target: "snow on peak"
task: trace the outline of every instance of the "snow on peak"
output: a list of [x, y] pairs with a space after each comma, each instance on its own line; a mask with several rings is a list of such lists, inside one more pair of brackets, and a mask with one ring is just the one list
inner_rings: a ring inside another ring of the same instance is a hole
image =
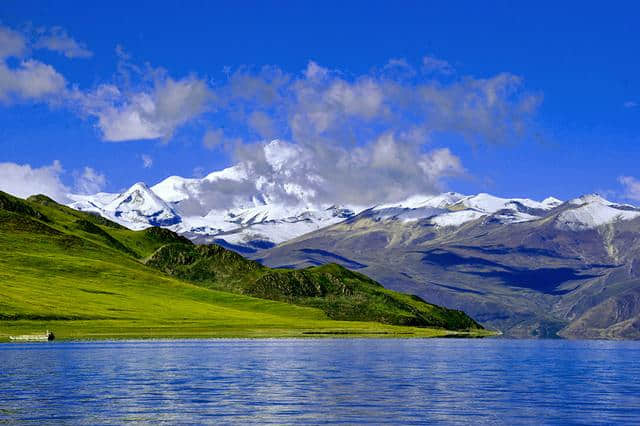
[[201, 179], [193, 178], [185, 178], [177, 176], [171, 176], [158, 183], [151, 188], [159, 197], [168, 202], [173, 203], [179, 203], [191, 199], [202, 199], [205, 191], [202, 187], [213, 188], [212, 183], [224, 184], [224, 181], [240, 182], [248, 180], [249, 176], [246, 164], [241, 164], [213, 172]]
[[151, 188], [163, 199], [171, 203], [186, 216], [205, 216], [212, 211], [252, 208], [262, 205], [275, 205], [279, 204], [296, 205], [309, 205], [317, 195], [315, 186], [322, 183], [311, 173], [304, 174], [304, 179], [300, 179], [300, 171], [307, 160], [298, 146], [275, 139], [263, 146], [263, 158], [249, 159], [227, 168], [213, 172], [201, 179], [188, 179], [171, 176]]
[[473, 210], [469, 209], [467, 210], [462, 210], [450, 212], [445, 213], [434, 217], [430, 219], [431, 223], [432, 223], [440, 227], [455, 227], [460, 226], [468, 222], [478, 219], [486, 214]]
[[540, 217], [526, 213], [515, 210], [504, 210], [495, 214], [490, 217], [489, 222], [494, 222], [502, 224], [517, 223], [526, 222], [535, 220], [540, 219]]
[[207, 175], [204, 180], [212, 182], [220, 180], [243, 181], [249, 179], [248, 166], [242, 163], [237, 165], [229, 167], [219, 171], [215, 171]]
[[498, 197], [485, 193], [478, 193], [480, 194], [468, 196], [461, 200], [461, 204], [465, 207], [486, 213], [493, 213], [505, 208], [507, 203], [511, 201], [503, 198]]
[[455, 192], [448, 192], [443, 194], [428, 196], [415, 196], [398, 203], [378, 205], [372, 209], [369, 215], [377, 219], [396, 219], [406, 221], [412, 221], [428, 219], [434, 224], [441, 227], [452, 226], [458, 226], [483, 216], [493, 216], [489, 223], [516, 223], [534, 220], [541, 218], [537, 214], [553, 209], [561, 202], [551, 197], [542, 202], [524, 198], [503, 198], [484, 193], [466, 196]]
[[522, 205], [525, 209], [544, 210], [548, 210], [552, 208], [552, 206], [544, 202], [540, 202], [525, 198], [503, 198], [484, 193], [479, 194], [466, 197], [460, 202], [463, 206], [489, 214], [495, 213], [501, 210], [507, 209], [512, 210], [520, 210]]
[[593, 193], [592, 194], [588, 194], [572, 199], [567, 203], [574, 205], [580, 205], [584, 204], [595, 203], [603, 205], [614, 205], [614, 204], [600, 196], [599, 194]]
[[436, 216], [443, 213], [448, 212], [447, 208], [455, 204], [465, 196], [451, 191], [443, 194], [426, 196], [424, 195], [416, 195], [398, 203], [381, 204], [372, 208], [370, 214], [373, 217], [377, 219], [396, 219], [406, 221], [414, 221]]
[[465, 197], [464, 195], [452, 192], [448, 192], [437, 195], [417, 195], [410, 197], [403, 201], [396, 203], [382, 204], [373, 208], [376, 210], [381, 210], [393, 208], [394, 209], [408, 209], [431, 208], [441, 209], [446, 208], [456, 203]]
[[180, 222], [180, 218], [173, 208], [158, 196], [143, 182], [138, 182], [120, 194], [111, 194], [101, 193], [91, 196], [73, 195], [69, 197], [75, 201], [69, 206], [78, 210], [98, 213], [107, 218], [132, 229], [142, 229], [152, 226], [169, 226]]
[[[133, 229], [141, 229], [152, 225], [163, 226], [201, 241], [214, 241], [220, 237], [233, 244], [250, 244], [252, 240], [279, 243], [311, 231], [340, 222], [364, 210], [366, 206], [338, 206], [317, 202], [318, 194], [323, 191], [322, 179], [305, 168], [310, 161], [297, 146], [278, 140], [263, 145], [263, 156], [209, 174], [202, 178], [168, 177], [150, 188], [140, 181], [121, 194], [70, 195], [72, 208], [97, 213]], [[484, 224], [507, 224], [537, 220], [560, 205], [574, 207], [566, 209], [560, 222], [570, 229], [588, 226], [615, 218], [632, 218], [640, 212], [632, 207], [613, 204], [596, 195], [584, 196], [564, 204], [556, 198], [549, 197], [541, 202], [525, 198], [503, 198], [485, 193], [465, 195], [454, 192], [447, 192], [436, 195], [415, 195], [399, 202], [380, 204], [366, 210], [366, 215], [377, 220], [398, 220], [404, 222], [427, 221], [437, 227], [459, 226], [484, 217]], [[615, 210], [603, 212], [592, 206], [606, 207]], [[584, 206], [591, 206], [589, 211], [577, 210]]]
[[596, 228], [596, 227], [618, 221], [632, 220], [640, 216], [640, 211], [636, 210], [624, 210], [598, 202], [590, 202], [579, 207], [566, 210], [559, 215], [556, 220], [556, 227], [560, 229], [571, 230], [583, 230]]
[[151, 188], [153, 192], [166, 201], [174, 203], [182, 201], [189, 197], [189, 187], [195, 184], [196, 179], [190, 179], [177, 176], [170, 176]]
[[222, 238], [228, 243], [251, 246], [255, 241], [265, 241], [276, 244], [342, 221], [355, 215], [354, 211], [344, 207], [336, 206], [330, 206], [325, 208], [308, 205], [291, 206], [280, 204], [264, 204], [256, 203], [254, 207], [240, 208], [228, 210], [213, 210], [204, 217], [183, 217], [183, 223], [176, 225], [175, 230], [192, 237], [202, 238], [206, 241]]
[[562, 204], [563, 202], [560, 200], [554, 197], [551, 196], [546, 198], [542, 201], [542, 204], [551, 207], [556, 207]]
[[172, 210], [163, 199], [159, 198], [144, 182], [138, 182], [130, 187], [130, 188], [115, 198], [115, 199], [105, 206], [108, 210], [117, 210], [123, 208], [130, 210], [133, 209], [147, 213], [154, 213], [163, 210]]
[[560, 229], [571, 230], [584, 230], [596, 228], [603, 225], [621, 221], [631, 220], [640, 217], [640, 210], [633, 206], [613, 203], [596, 194], [587, 194], [571, 200], [566, 204], [571, 207], [558, 215], [556, 219], [556, 227]]

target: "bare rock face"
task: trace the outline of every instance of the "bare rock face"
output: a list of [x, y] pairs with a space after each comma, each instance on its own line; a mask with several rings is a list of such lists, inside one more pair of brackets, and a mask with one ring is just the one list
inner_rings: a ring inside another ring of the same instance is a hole
[[568, 337], [583, 338], [613, 338], [640, 339], [640, 285], [622, 293], [608, 298], [604, 301], [589, 309], [580, 316], [562, 331], [561, 335]]

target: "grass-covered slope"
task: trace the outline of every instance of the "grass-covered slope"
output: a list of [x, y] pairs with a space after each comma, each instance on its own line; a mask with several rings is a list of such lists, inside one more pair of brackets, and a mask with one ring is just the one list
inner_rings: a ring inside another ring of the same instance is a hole
[[[0, 340], [9, 335], [42, 331], [49, 328], [62, 338], [263, 336], [302, 336], [312, 333], [328, 333], [433, 336], [452, 333], [443, 329], [400, 327], [371, 322], [331, 320], [331, 316], [343, 319], [363, 319], [335, 316], [324, 307], [303, 301], [297, 306], [282, 301], [297, 301], [289, 298], [269, 297], [279, 302], [249, 296], [261, 296], [270, 275], [283, 273], [265, 268], [218, 247], [201, 248], [169, 231], [157, 228], [134, 232], [97, 216], [72, 210], [41, 195], [22, 200], [0, 192]], [[216, 263], [202, 262], [197, 268], [192, 261], [189, 273], [169, 275], [150, 266], [159, 254], [173, 248], [185, 256], [191, 251], [216, 251]], [[473, 330], [472, 334], [484, 334], [483, 330]], [[249, 290], [247, 281], [256, 286]]]
[[145, 263], [167, 273], [209, 288], [220, 289], [261, 298], [281, 301], [298, 305], [320, 308], [332, 319], [343, 320], [374, 321], [389, 324], [428, 327], [440, 327], [454, 330], [482, 328], [464, 313], [429, 304], [419, 298], [388, 290], [366, 276], [334, 264], [297, 270], [270, 269], [217, 245], [205, 246], [178, 243], [166, 245], [157, 250]]

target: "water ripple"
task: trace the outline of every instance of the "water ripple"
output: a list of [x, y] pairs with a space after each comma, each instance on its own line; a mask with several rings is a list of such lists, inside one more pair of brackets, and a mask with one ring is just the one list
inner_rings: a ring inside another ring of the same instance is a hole
[[83, 424], [117, 424], [128, 422], [246, 424], [251, 423], [334, 423], [421, 424], [425, 422], [453, 424], [557, 424], [640, 423], [640, 343], [632, 342], [515, 340], [497, 339], [475, 340], [432, 339], [422, 340], [330, 339], [308, 340], [229, 340], [127, 341], [0, 345], [0, 422], [47, 422]]

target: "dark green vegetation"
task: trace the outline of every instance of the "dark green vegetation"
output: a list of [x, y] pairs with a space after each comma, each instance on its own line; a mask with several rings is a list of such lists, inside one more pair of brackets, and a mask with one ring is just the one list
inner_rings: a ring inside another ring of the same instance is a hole
[[100, 217], [67, 208], [42, 195], [22, 200], [0, 192], [0, 340], [10, 335], [53, 330], [58, 338], [163, 337], [248, 337], [326, 335], [398, 336], [487, 335], [491, 333], [475, 328], [475, 323], [461, 312], [448, 310], [425, 303], [416, 298], [386, 290], [367, 278], [335, 265], [303, 271], [285, 271], [266, 268], [217, 246], [199, 247], [168, 230], [153, 228], [138, 232], [131, 231]]
[[180, 243], [163, 245], [146, 261], [148, 265], [180, 278], [206, 287], [321, 309], [332, 319], [341, 320], [375, 321], [388, 324], [428, 327], [439, 327], [454, 330], [481, 328], [478, 324], [462, 312], [452, 310], [429, 304], [416, 296], [411, 296], [388, 290], [364, 275], [348, 270], [341, 266], [333, 264], [299, 270], [280, 270], [268, 268], [217, 245], [202, 246]]
[[257, 254], [264, 264], [275, 267], [285, 265], [300, 268], [331, 262], [338, 262], [344, 265], [360, 265], [358, 271], [365, 273], [390, 289], [416, 294], [434, 303], [462, 310], [484, 325], [514, 337], [544, 337], [640, 339], [640, 219], [613, 222], [593, 229], [575, 230], [562, 229], [557, 226], [558, 216], [573, 205], [563, 205], [547, 212], [533, 212], [542, 219], [519, 223], [505, 224], [497, 223], [492, 216], [483, 217], [458, 227], [435, 227], [426, 220], [407, 222], [396, 220], [377, 220], [367, 211], [349, 220], [311, 233]]

